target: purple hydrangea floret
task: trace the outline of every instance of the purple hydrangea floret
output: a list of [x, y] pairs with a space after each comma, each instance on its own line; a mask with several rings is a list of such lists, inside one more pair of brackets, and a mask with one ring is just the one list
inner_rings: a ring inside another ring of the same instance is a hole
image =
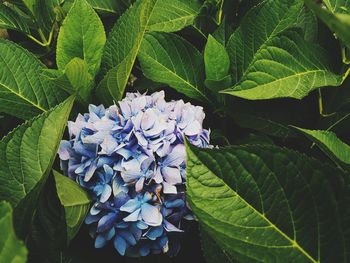
[[194, 219], [185, 198], [185, 184], [186, 174], [184, 136], [191, 143], [199, 147], [209, 147], [209, 131], [202, 128], [203, 121], [205, 117], [202, 107], [192, 105], [181, 100], [166, 102], [164, 96], [164, 92], [160, 91], [150, 95], [129, 92], [121, 102], [106, 109], [102, 106], [89, 105], [89, 112], [83, 115], [79, 114], [74, 122], [69, 122], [68, 127], [70, 140], [60, 142], [59, 154], [62, 169], [67, 176], [76, 181], [92, 195], [94, 203], [84, 222], [91, 226], [91, 233], [95, 240], [95, 247], [99, 248], [104, 246], [110, 241], [121, 255], [145, 256], [151, 253], [177, 253], [179, 246], [169, 239], [177, 232], [183, 232], [180, 222], [184, 219]]

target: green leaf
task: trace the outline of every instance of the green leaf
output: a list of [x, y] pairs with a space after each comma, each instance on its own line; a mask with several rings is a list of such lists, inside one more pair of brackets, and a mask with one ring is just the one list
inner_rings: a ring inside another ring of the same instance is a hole
[[297, 26], [301, 28], [303, 33], [304, 33], [304, 38], [306, 41], [313, 42], [317, 42], [318, 40], [318, 22], [317, 17], [314, 11], [304, 6], [301, 12], [298, 17], [297, 24]]
[[214, 38], [224, 46], [226, 46], [226, 44], [232, 34], [234, 30], [232, 25], [231, 24], [227, 22], [227, 19], [223, 19], [222, 23], [220, 25], [212, 34]]
[[348, 229], [350, 210], [348, 203], [350, 196], [349, 174], [345, 174], [340, 170], [293, 151], [273, 146], [241, 146], [216, 149], [200, 149], [193, 146], [187, 145], [187, 195], [191, 208], [202, 226], [221, 248], [236, 257], [239, 262], [347, 262], [350, 238]]
[[225, 47], [214, 38], [210, 34], [205, 47], [204, 54], [205, 69], [206, 75], [206, 79], [218, 81], [226, 77], [228, 74], [230, 66], [230, 62], [229, 57], [225, 49]]
[[240, 26], [231, 36], [228, 42], [227, 47], [231, 62], [231, 69], [234, 74], [234, 80], [238, 82], [256, 59], [255, 57], [259, 55], [260, 51], [267, 46], [266, 43], [285, 30], [296, 25], [299, 14], [302, 8], [302, 2], [298, 0], [280, 0], [282, 1], [267, 0], [251, 9], [243, 19]]
[[109, 0], [102, 0], [104, 1], [98, 0], [87, 0], [87, 1], [95, 10], [100, 12], [105, 13], [121, 14], [124, 10], [124, 5], [123, 1]]
[[67, 248], [66, 221], [65, 223], [64, 209], [60, 203], [56, 190], [54, 179], [51, 172], [50, 175], [41, 193], [36, 207], [36, 211], [30, 228], [30, 232], [29, 236], [26, 240], [27, 247], [29, 248], [32, 262], [63, 263], [68, 261], [63, 260], [64, 252]]
[[191, 44], [182, 38], [172, 33], [163, 33], [153, 32], [145, 35], [138, 57], [142, 68], [143, 74], [148, 78], [154, 81], [166, 84], [189, 97], [203, 101], [210, 101], [206, 96], [203, 85], [204, 79], [204, 66], [202, 54]]
[[21, 237], [25, 236], [32, 219], [33, 212], [42, 186], [45, 182], [54, 160], [73, 104], [74, 97], [70, 97], [64, 102], [55, 108], [29, 121], [18, 127], [0, 141], [0, 200], [8, 200], [15, 209], [15, 225], [17, 233]]
[[57, 65], [59, 70], [64, 70], [69, 62], [75, 57], [83, 59], [88, 64], [89, 72], [92, 76], [95, 76], [100, 66], [103, 50], [106, 40], [106, 38], [103, 25], [100, 19], [91, 6], [84, 0], [76, 0], [67, 15], [60, 30], [57, 42]]
[[331, 72], [330, 67], [329, 59], [324, 50], [317, 46], [305, 41], [303, 36], [296, 30], [291, 30], [290, 28], [300, 25], [300, 15], [303, 10], [303, 5], [302, 1], [296, 0], [292, 1], [288, 0], [276, 1], [272, 0], [268, 0], [251, 9], [242, 21], [241, 25], [230, 38], [227, 47], [231, 62], [231, 68], [235, 85], [231, 88], [224, 91], [225, 93], [252, 100], [290, 97], [299, 99], [305, 96], [312, 90], [322, 86], [335, 86], [340, 85], [342, 81], [341, 77]]
[[348, 0], [323, 0], [323, 2], [332, 13], [345, 13], [349, 14], [350, 12], [350, 1]]
[[31, 17], [33, 17], [35, 21], [35, 25], [39, 27], [37, 29], [43, 31], [40, 33], [44, 33], [45, 37], [48, 38], [51, 33], [52, 32], [56, 17], [55, 10], [59, 5], [59, 1], [55, 0], [21, 0], [21, 1], [14, 4], [20, 5], [20, 8], [23, 9], [23, 4], [30, 11], [28, 12], [24, 12], [30, 14], [31, 12]]
[[64, 207], [67, 227], [67, 233], [68, 241], [72, 240], [77, 233], [87, 214], [90, 207], [91, 200], [86, 192], [75, 182], [69, 178], [60, 174], [54, 170], [54, 176], [56, 183], [56, 187], [58, 196], [63, 207]]
[[44, 83], [40, 78], [40, 72], [46, 68], [37, 58], [26, 50], [11, 42], [6, 40], [0, 39], [0, 111], [10, 114], [23, 119], [29, 119], [55, 106], [65, 99], [68, 95], [64, 92], [59, 90], [53, 89]]
[[26, 34], [30, 34], [30, 31], [28, 26], [15, 11], [8, 7], [3, 4], [0, 4], [0, 28], [15, 30]]
[[220, 25], [222, 21], [222, 17], [223, 11], [224, 0], [205, 0], [200, 10], [200, 12], [196, 19], [195, 27], [205, 35], [210, 32], [214, 31], [217, 25]]
[[252, 108], [247, 110], [243, 109], [237, 109], [237, 111], [231, 113], [230, 115], [238, 125], [242, 127], [256, 130], [268, 135], [284, 139], [291, 137], [296, 137], [296, 133], [293, 130], [289, 128], [287, 124], [280, 120], [276, 120], [273, 115], [269, 115], [265, 112], [255, 112], [254, 107], [250, 107]]
[[204, 257], [206, 262], [209, 263], [215, 263], [219, 262], [226, 263], [231, 263], [236, 262], [231, 255], [227, 254], [227, 252], [223, 251], [216, 243], [205, 231], [205, 230], [201, 229], [200, 234], [201, 245]]
[[12, 215], [12, 209], [10, 204], [4, 201], [0, 202], [0, 229], [1, 233], [0, 238], [0, 263], [25, 263], [27, 260], [27, 250], [22, 241], [18, 240], [16, 236], [13, 228]]
[[350, 146], [346, 144], [339, 139], [336, 134], [330, 131], [315, 130], [311, 130], [294, 127], [305, 135], [312, 141], [333, 160], [337, 163], [340, 161], [343, 164], [350, 165]]
[[97, 93], [101, 100], [106, 104], [111, 104], [113, 100], [118, 101], [122, 98], [132, 69], [143, 38], [151, 16], [155, 6], [158, 0], [139, 0], [122, 15], [112, 29], [108, 37], [103, 56], [101, 68], [101, 76], [104, 76], [97, 89]]
[[219, 80], [216, 80], [206, 79], [204, 83], [207, 88], [215, 92], [218, 92], [226, 88], [229, 88], [232, 84], [232, 80], [231, 75], [228, 75], [223, 78]]
[[336, 74], [331, 71], [329, 59], [325, 50], [318, 46], [305, 41], [299, 32], [292, 30], [288, 30], [272, 38], [262, 46], [256, 54], [253, 60], [238, 83], [233, 87], [223, 91], [224, 93], [252, 100], [267, 99], [289, 97], [300, 99], [304, 97], [314, 89], [325, 86], [337, 86], [341, 84], [343, 80], [342, 76]]
[[51, 86], [52, 85], [57, 89], [62, 89], [66, 91], [70, 94], [77, 94], [77, 98], [80, 102], [85, 103], [89, 103], [91, 100], [91, 93], [94, 83], [93, 78], [88, 71], [88, 66], [85, 61], [79, 58], [73, 58], [66, 66], [64, 71], [58, 70], [46, 70], [42, 72], [42, 76], [48, 80]]
[[327, 25], [344, 43], [350, 49], [350, 35], [349, 31], [350, 23], [350, 17], [349, 8], [350, 2], [346, 1], [340, 1], [338, 3], [343, 2], [345, 6], [347, 11], [340, 7], [344, 6], [336, 4], [338, 1], [324, 1], [331, 11], [329, 11], [321, 7], [312, 0], [305, 0], [306, 5], [315, 12], [319, 19]]
[[180, 30], [185, 27], [193, 24], [194, 20], [199, 13], [200, 8], [200, 4], [195, 1], [181, 0], [163, 0], [157, 2], [155, 6], [149, 21], [147, 29], [150, 31], [154, 31], [173, 32]]

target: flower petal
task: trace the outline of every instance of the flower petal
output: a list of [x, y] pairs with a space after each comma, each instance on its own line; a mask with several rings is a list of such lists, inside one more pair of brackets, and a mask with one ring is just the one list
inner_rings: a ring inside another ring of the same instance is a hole
[[136, 192], [138, 192], [142, 191], [145, 179], [145, 177], [140, 177], [142, 178], [138, 178], [140, 179], [136, 182], [135, 187]]
[[135, 246], [137, 242], [135, 238], [131, 232], [126, 230], [121, 230], [117, 232], [119, 233], [118, 234], [122, 237], [123, 237], [123, 239], [127, 241], [128, 244], [133, 246], [134, 244]]
[[159, 226], [157, 227], [153, 227], [143, 235], [147, 236], [150, 240], [155, 240], [163, 234], [163, 226]]
[[140, 216], [141, 208], [140, 208], [136, 210], [132, 213], [123, 219], [126, 222], [135, 222], [139, 220], [140, 218]]
[[180, 170], [179, 168], [169, 167], [165, 167], [161, 169], [163, 177], [164, 178], [166, 182], [172, 185], [180, 184], [182, 183], [182, 179], [181, 175]]
[[176, 186], [172, 185], [171, 185], [168, 183], [164, 181], [163, 180], [162, 186], [163, 184], [163, 193], [166, 194], [177, 194], [177, 190]]
[[117, 214], [115, 213], [109, 213], [101, 218], [98, 223], [97, 228], [97, 232], [101, 233], [106, 231], [113, 227], [114, 224], [116, 220], [117, 216]]
[[111, 195], [112, 191], [112, 189], [110, 185], [106, 184], [105, 185], [103, 191], [100, 198], [100, 202], [104, 203], [105, 202], [108, 200]]
[[134, 212], [136, 209], [140, 208], [141, 204], [140, 204], [139, 200], [135, 199], [130, 199], [129, 201], [124, 204], [124, 205], [120, 207], [120, 211], [124, 211], [130, 213]]
[[118, 234], [114, 240], [114, 246], [116, 250], [117, 250], [120, 255], [124, 256], [125, 254], [125, 253], [127, 246], [126, 241], [120, 236]]
[[95, 248], [101, 248], [105, 246], [107, 242], [107, 240], [105, 236], [101, 234], [97, 235], [97, 236], [95, 240], [95, 245], [94, 243]]
[[149, 225], [150, 226], [157, 226], [161, 225], [163, 217], [158, 208], [147, 203], [143, 203], [145, 204], [142, 204], [141, 214], [143, 221]]
[[70, 156], [70, 152], [72, 151], [72, 147], [70, 142], [65, 140], [62, 140], [60, 143], [59, 152], [58, 150], [59, 157], [60, 159], [66, 161], [64, 160], [69, 160]]
[[164, 224], [164, 228], [165, 228], [167, 232], [184, 232], [184, 231], [178, 228], [172, 224], [168, 221], [164, 219], [163, 224]]

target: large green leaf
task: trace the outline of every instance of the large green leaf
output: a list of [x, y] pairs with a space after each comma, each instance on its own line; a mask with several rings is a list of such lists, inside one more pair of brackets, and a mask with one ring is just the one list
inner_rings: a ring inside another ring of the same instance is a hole
[[32, 262], [53, 263], [68, 263], [69, 261], [64, 260], [64, 253], [67, 247], [66, 221], [65, 220], [64, 209], [60, 203], [57, 193], [54, 180], [51, 172], [47, 181], [41, 192], [36, 208], [36, 211], [30, 229], [30, 233], [26, 243], [30, 251]]
[[266, 44], [277, 35], [287, 29], [296, 25], [299, 14], [302, 9], [303, 3], [299, 0], [280, 0], [282, 1], [267, 0], [252, 8], [243, 19], [240, 26], [231, 36], [227, 44], [227, 50], [229, 54], [231, 62], [231, 67], [234, 79], [237, 83], [249, 68], [251, 63], [255, 61], [255, 57], [259, 54], [262, 48], [265, 48]]
[[349, 173], [344, 175], [342, 171], [293, 151], [273, 146], [255, 146], [251, 145], [214, 149], [202, 149], [187, 145], [187, 194], [191, 208], [203, 227], [222, 249], [236, 257], [239, 262], [348, 262], [350, 234], [348, 230], [350, 210], [348, 205], [350, 194]]
[[230, 38], [227, 48], [230, 56], [232, 73], [235, 85], [223, 92], [236, 96], [253, 100], [286, 97], [301, 98], [307, 95], [312, 90], [322, 86], [333, 86], [340, 85], [342, 81], [341, 77], [331, 72], [329, 64], [329, 59], [323, 49], [306, 41], [297, 30], [290, 30], [289, 28], [300, 25], [300, 13], [302, 12], [303, 2], [298, 0], [291, 1], [287, 0], [278, 1], [268, 0], [251, 9], [243, 20], [240, 26]]
[[47, 40], [49, 38], [50, 32], [52, 33], [56, 17], [55, 10], [59, 5], [61, 1], [55, 0], [21, 0], [19, 1], [10, 1], [15, 3], [13, 4], [19, 5], [20, 9], [23, 10], [23, 3], [25, 8], [29, 10], [29, 12], [25, 12], [32, 17], [36, 25], [46, 39]]
[[203, 56], [197, 49], [184, 39], [172, 33], [168, 33], [152, 32], [145, 35], [138, 57], [142, 68], [143, 74], [148, 78], [154, 81], [166, 84], [189, 97], [204, 101], [209, 101], [204, 91], [204, 65]]
[[38, 196], [42, 186], [45, 182], [52, 165], [73, 104], [74, 97], [70, 97], [64, 102], [55, 108], [29, 121], [18, 127], [0, 141], [0, 200], [8, 200], [15, 209], [15, 225], [18, 235], [23, 237], [28, 230], [27, 227], [30, 223]]
[[67, 64], [75, 57], [83, 59], [88, 64], [89, 72], [92, 76], [95, 76], [100, 66], [103, 50], [106, 40], [103, 24], [91, 6], [84, 0], [76, 0], [67, 15], [60, 30], [57, 42], [57, 65], [60, 70], [64, 70]]
[[350, 146], [346, 144], [339, 139], [336, 134], [330, 131], [315, 130], [311, 130], [299, 128], [295, 127], [303, 133], [319, 147], [323, 151], [332, 159], [339, 164], [339, 160], [343, 164], [350, 165]]
[[64, 208], [67, 227], [67, 235], [68, 241], [72, 240], [78, 231], [86, 216], [90, 206], [91, 201], [87, 193], [75, 182], [69, 178], [54, 171], [54, 176], [56, 184], [57, 193], [61, 203]]
[[298, 17], [297, 23], [297, 27], [301, 27], [303, 34], [304, 32], [304, 39], [307, 41], [317, 43], [318, 39], [318, 20], [316, 15], [314, 11], [305, 6], [304, 6], [301, 12]]
[[[195, 26], [201, 33], [205, 35], [208, 33], [214, 31], [217, 26], [221, 24], [223, 13], [223, 8], [224, 2], [228, 2], [230, 1], [218, 0], [204, 0], [199, 14], [196, 19]], [[230, 11], [230, 17], [233, 17], [235, 11], [233, 7]], [[231, 3], [233, 2], [232, 0]]]
[[349, 31], [350, 25], [350, 11], [349, 7], [350, 5], [350, 1], [342, 0], [338, 1], [330, 0], [324, 1], [329, 9], [328, 11], [317, 4], [312, 0], [305, 0], [305, 2], [309, 8], [311, 8], [324, 23], [341, 39], [348, 48], [350, 48], [350, 35]]
[[66, 93], [61, 90], [53, 89], [40, 79], [40, 72], [46, 68], [37, 58], [26, 50], [7, 40], [0, 39], [0, 111], [25, 119], [29, 119], [40, 113], [49, 109], [55, 106], [67, 97]]
[[4, 201], [0, 203], [0, 229], [1, 233], [0, 238], [0, 263], [25, 263], [27, 258], [27, 250], [22, 241], [18, 240], [15, 234], [13, 226], [12, 217], [12, 209], [10, 204]]
[[227, 254], [227, 252], [221, 249], [211, 237], [204, 231], [206, 230], [201, 229], [200, 234], [201, 245], [203, 253], [206, 263], [215, 263], [219, 262], [226, 263], [231, 263], [235, 262], [235, 261], [231, 255]]
[[253, 100], [262, 99], [268, 99], [286, 97], [290, 97], [300, 99], [316, 88], [324, 86], [336, 86], [341, 84], [343, 80], [342, 76], [336, 74], [331, 71], [329, 64], [329, 58], [325, 55], [326, 51], [318, 46], [305, 41], [300, 33], [293, 30], [288, 30], [272, 38], [259, 50], [254, 59], [244, 73], [240, 81], [233, 87], [223, 91], [225, 93], [244, 98]]
[[350, 13], [350, 1], [348, 0], [323, 0], [323, 2], [331, 12], [336, 13]]
[[4, 5], [5, 4], [0, 4], [0, 28], [2, 28], [14, 30], [22, 32], [26, 34], [29, 34], [30, 32], [29, 28], [25, 21], [14, 11], [10, 8]]
[[82, 102], [88, 104], [91, 100], [91, 93], [94, 83], [93, 78], [88, 71], [88, 67], [87, 63], [83, 60], [79, 58], [74, 58], [67, 64], [64, 71], [50, 69], [42, 72], [42, 76], [48, 80], [50, 84], [57, 89], [62, 89], [66, 91], [70, 94], [77, 94], [77, 99]]
[[118, 20], [112, 29], [108, 37], [103, 56], [101, 68], [101, 75], [104, 76], [97, 89], [97, 94], [104, 103], [109, 104], [114, 100], [119, 101], [122, 97], [132, 69], [144, 35], [154, 8], [158, 0], [138, 0], [135, 4], [126, 11]]
[[224, 46], [220, 43], [213, 37], [209, 35], [205, 48], [204, 55], [205, 66], [206, 78], [213, 80], [220, 80], [228, 75], [229, 68], [230, 66], [230, 62], [229, 57], [226, 51]]
[[217, 91], [217, 86], [221, 90], [228, 87], [232, 85], [231, 81], [231, 77], [229, 74], [230, 62], [229, 57], [225, 48], [222, 44], [209, 34], [205, 48], [204, 53], [204, 59], [206, 76], [205, 85], [214, 91]]
[[157, 2], [155, 6], [149, 21], [147, 29], [150, 31], [155, 31], [172, 32], [180, 30], [185, 27], [193, 24], [194, 20], [198, 14], [200, 9], [200, 5], [197, 1], [179, 0], [163, 0]]
[[88, 3], [97, 11], [104, 13], [108, 13], [121, 14], [123, 11], [125, 7], [125, 5], [124, 1], [120, 0], [102, 0], [104, 1], [98, 0], [87, 0]]

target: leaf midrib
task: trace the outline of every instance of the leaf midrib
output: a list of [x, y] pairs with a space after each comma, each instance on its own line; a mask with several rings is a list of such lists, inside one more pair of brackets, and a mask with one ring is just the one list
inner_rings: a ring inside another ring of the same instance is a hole
[[47, 110], [43, 108], [39, 105], [37, 104], [32, 101], [31, 101], [19, 93], [11, 89], [11, 88], [6, 85], [3, 84], [5, 83], [0, 83], [0, 86], [4, 88], [9, 91], [9, 92], [14, 94], [18, 97], [29, 103], [31, 105], [35, 107], [44, 112], [47, 112]]
[[173, 19], [172, 19], [165, 21], [155, 23], [147, 25], [147, 27], [158, 26], [158, 25], [162, 25], [174, 22], [174, 21], [185, 20], [187, 21], [188, 19], [193, 18], [197, 15], [195, 14], [191, 15], [189, 15], [180, 17]]
[[[249, 79], [244, 80], [235, 87], [237, 88], [233, 90], [230, 89], [222, 91], [222, 93], [239, 93], [256, 89], [260, 89], [267, 86], [271, 85], [274, 83], [283, 81], [288, 79], [291, 78], [302, 76], [307, 74], [324, 73], [326, 72], [326, 70], [318, 69], [317, 70], [313, 70], [304, 72], [300, 72], [296, 74], [290, 75], [286, 77], [277, 79], [268, 83], [260, 84], [252, 88], [246, 89], [238, 89], [237, 87], [240, 87], [244, 81], [253, 81]], [[293, 95], [295, 92], [299, 87], [299, 83], [298, 83], [295, 88], [289, 95]]]
[[[209, 171], [219, 180], [230, 189], [228, 190], [231, 191], [236, 194], [238, 198], [260, 217], [264, 220], [275, 230], [289, 242], [293, 245], [291, 246], [297, 249], [309, 259], [312, 261], [310, 262], [316, 263], [320, 261], [315, 260], [311, 255], [302, 248], [296, 240], [293, 240], [281, 230], [267, 218], [257, 210], [251, 205], [235, 191], [225, 183], [225, 181], [216, 175], [208, 166], [204, 164], [198, 156], [191, 150], [192, 154], [197, 157], [201, 164], [202, 165]], [[203, 185], [200, 181], [193, 177], [191, 177], [199, 183]], [[196, 205], [197, 209], [199, 208]]]
[[148, 55], [148, 54], [144, 52], [139, 52], [143, 54], [142, 55], [147, 57], [152, 60], [157, 64], [161, 66], [163, 68], [168, 72], [169, 72], [178, 79], [191, 87], [199, 93], [205, 100], [209, 101], [209, 100], [198, 88], [198, 87], [193, 85], [192, 83], [188, 82], [188, 80], [184, 79], [178, 75], [170, 69], [165, 66], [152, 57]]
[[[280, 19], [278, 23], [266, 40], [264, 41], [252, 56], [253, 59], [252, 60], [247, 67], [242, 73], [241, 79], [243, 78], [250, 69], [253, 64], [255, 63], [257, 54], [259, 54], [261, 51], [269, 41], [279, 33], [275, 34], [275, 33], [277, 29], [287, 16], [288, 17], [289, 12], [285, 12], [281, 19]], [[242, 40], [243, 46], [245, 46], [245, 44]], [[240, 33], [243, 34], [243, 32], [241, 29]], [[244, 66], [244, 63], [241, 64]], [[263, 4], [262, 2], [261, 4]], [[253, 36], [254, 38], [254, 35]], [[244, 62], [244, 59], [243, 61]]]

